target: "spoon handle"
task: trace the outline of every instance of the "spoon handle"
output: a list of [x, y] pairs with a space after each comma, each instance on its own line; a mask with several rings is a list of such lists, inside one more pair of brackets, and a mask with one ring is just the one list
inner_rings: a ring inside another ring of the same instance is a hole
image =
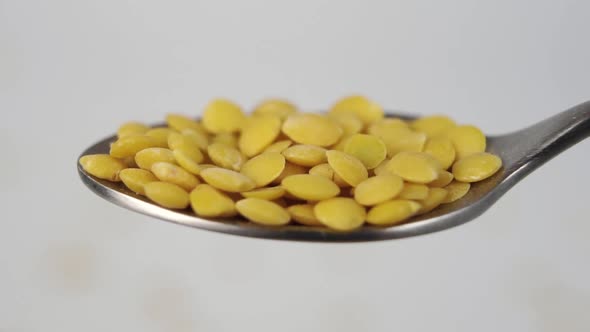
[[590, 136], [590, 101], [587, 101], [524, 129], [504, 135], [491, 138], [490, 150], [502, 158], [504, 165], [506, 177], [504, 181], [509, 187], [537, 168], [565, 150]]

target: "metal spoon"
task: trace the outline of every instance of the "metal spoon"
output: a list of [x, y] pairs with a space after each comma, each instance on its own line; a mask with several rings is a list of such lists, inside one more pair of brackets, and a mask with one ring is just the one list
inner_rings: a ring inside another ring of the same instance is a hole
[[[218, 232], [251, 237], [302, 241], [335, 242], [354, 242], [384, 240], [408, 237], [434, 232], [460, 225], [476, 218], [488, 209], [505, 193], [518, 182], [540, 166], [568, 148], [590, 136], [590, 100], [529, 127], [509, 134], [487, 137], [488, 146], [487, 150], [500, 156], [503, 161], [503, 168], [491, 178], [473, 185], [467, 195], [453, 203], [443, 205], [429, 213], [417, 217], [404, 224], [385, 228], [365, 226], [355, 231], [345, 233], [329, 230], [324, 228], [293, 225], [278, 227], [261, 226], [236, 218], [220, 220], [210, 220], [198, 217], [188, 211], [174, 211], [159, 207], [146, 199], [129, 191], [120, 183], [114, 183], [96, 178], [86, 173], [78, 162], [77, 168], [82, 181], [99, 196], [118, 205], [143, 214], [178, 224]], [[112, 136], [97, 142], [81, 154], [109, 153], [109, 143], [116, 138]], [[396, 117], [413, 118], [410, 116], [391, 113], [387, 116]]]

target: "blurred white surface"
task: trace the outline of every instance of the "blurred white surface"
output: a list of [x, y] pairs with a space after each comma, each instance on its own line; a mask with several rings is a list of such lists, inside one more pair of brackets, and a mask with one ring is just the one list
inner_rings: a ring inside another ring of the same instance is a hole
[[0, 331], [392, 331], [590, 331], [590, 265], [590, 210], [585, 189], [590, 185], [588, 141], [559, 156], [518, 185], [484, 216], [462, 227], [422, 237], [381, 243], [328, 245], [255, 240], [203, 232], [153, 220], [107, 203], [88, 191], [78, 179], [75, 167], [77, 155], [89, 144], [113, 132], [125, 120], [158, 121], [170, 110], [196, 114], [211, 97], [227, 96], [249, 108], [265, 96], [286, 96], [307, 109], [327, 108], [337, 97], [353, 92], [365, 93], [390, 109], [449, 114], [460, 121], [478, 125], [489, 133], [507, 132], [539, 120], [590, 98], [589, 2], [580, 0], [550, 1], [261, 1], [34, 1], [0, 0], [0, 140], [3, 144], [0, 171]]

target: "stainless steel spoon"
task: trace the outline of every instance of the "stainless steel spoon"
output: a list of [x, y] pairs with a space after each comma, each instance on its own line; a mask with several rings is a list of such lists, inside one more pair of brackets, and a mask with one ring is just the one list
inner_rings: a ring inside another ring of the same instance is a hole
[[[243, 220], [238, 217], [224, 220], [210, 220], [198, 217], [188, 211], [174, 211], [159, 207], [146, 199], [129, 191], [120, 183], [114, 183], [98, 179], [86, 173], [78, 162], [77, 168], [82, 181], [99, 196], [115, 204], [140, 213], [167, 221], [187, 226], [218, 232], [251, 237], [301, 241], [336, 242], [354, 242], [384, 240], [408, 237], [434, 232], [460, 225], [474, 219], [483, 213], [514, 185], [537, 168], [568, 148], [590, 136], [590, 100], [522, 130], [499, 136], [488, 136], [488, 151], [500, 156], [503, 161], [503, 168], [491, 178], [473, 185], [467, 195], [454, 203], [443, 205], [431, 212], [417, 217], [404, 224], [385, 228], [365, 226], [355, 231], [344, 233], [317, 227], [292, 225], [279, 227], [260, 226]], [[81, 154], [109, 153], [109, 143], [116, 139], [112, 136], [97, 142]], [[387, 116], [395, 117], [412, 118], [411, 116], [392, 113]]]

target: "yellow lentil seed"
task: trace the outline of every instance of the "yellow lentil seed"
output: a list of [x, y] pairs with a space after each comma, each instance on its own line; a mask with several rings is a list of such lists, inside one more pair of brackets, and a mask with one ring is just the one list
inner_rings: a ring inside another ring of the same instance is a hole
[[232, 133], [220, 133], [215, 135], [212, 139], [212, 143], [221, 143], [236, 148], [238, 147], [238, 139], [236, 135]]
[[401, 152], [392, 157], [392, 158], [388, 163], [387, 168], [390, 172], [399, 176], [405, 180], [416, 183], [428, 183], [437, 179], [441, 170], [440, 163], [429, 154], [418, 152]]
[[341, 231], [350, 231], [359, 228], [364, 223], [366, 216], [365, 208], [355, 201], [354, 199], [342, 197], [336, 197], [320, 201], [314, 207], [314, 214], [321, 223], [329, 228]]
[[326, 156], [326, 149], [318, 146], [305, 144], [298, 144], [288, 148], [282, 152], [286, 160], [294, 164], [303, 166], [310, 167], [318, 165], [327, 161]]
[[175, 209], [184, 209], [188, 207], [189, 203], [189, 194], [181, 187], [172, 183], [157, 181], [144, 184], [145, 195], [157, 204], [166, 208]]
[[177, 163], [182, 167], [188, 171], [193, 174], [199, 174], [201, 169], [199, 163], [203, 161], [204, 157], [202, 153], [199, 149], [195, 149], [188, 146], [181, 145], [176, 147], [173, 151], [173, 155]]
[[278, 99], [266, 99], [254, 108], [253, 114], [258, 115], [273, 115], [279, 117], [280, 119], [284, 119], [290, 115], [297, 112], [297, 107], [289, 101]]
[[301, 144], [308, 144], [326, 147], [335, 144], [339, 140], [342, 135], [343, 130], [340, 126], [328, 117], [316, 114], [306, 113], [290, 115], [282, 125], [282, 132], [292, 140]]
[[384, 142], [376, 136], [364, 134], [355, 134], [348, 139], [344, 147], [344, 152], [360, 160], [367, 169], [372, 169], [378, 166], [386, 157], [387, 153], [387, 149]]
[[123, 137], [112, 143], [110, 149], [110, 155], [116, 158], [123, 158], [133, 156], [138, 152], [144, 149], [157, 146], [157, 141], [153, 138], [149, 136], [143, 135], [136, 135], [130, 136]]
[[442, 203], [444, 204], [453, 202], [465, 196], [468, 192], [470, 188], [470, 183], [455, 181], [453, 181], [445, 187], [443, 188], [446, 189], [448, 193], [446, 197], [443, 201]]
[[241, 169], [241, 173], [255, 181], [257, 187], [262, 187], [267, 185], [277, 178], [284, 170], [286, 162], [284, 156], [276, 152], [265, 152], [247, 161]]
[[161, 181], [172, 183], [177, 185], [181, 187], [187, 191], [194, 189], [200, 182], [195, 176], [183, 168], [174, 164], [169, 163], [165, 162], [157, 162], [152, 165], [151, 170], [154, 175]]
[[120, 126], [117, 131], [117, 137], [120, 138], [129, 136], [140, 135], [144, 135], [150, 128], [147, 126], [141, 123], [137, 122], [127, 122]]
[[286, 162], [282, 173], [271, 183], [276, 184], [280, 184], [284, 178], [285, 178], [291, 175], [301, 174], [305, 174], [308, 173], [308, 169], [302, 166], [293, 164], [288, 162]]
[[481, 181], [495, 174], [502, 166], [502, 161], [498, 156], [485, 152], [470, 154], [468, 156], [458, 160], [453, 166], [452, 170], [456, 180], [463, 182], [474, 182]]
[[423, 184], [419, 184], [409, 183], [405, 182], [403, 188], [398, 197], [402, 199], [414, 200], [418, 200], [427, 199], [430, 188]]
[[92, 155], [88, 155], [82, 156], [79, 160], [79, 162], [85, 171], [90, 174], [98, 178], [116, 182], [120, 181], [119, 173], [127, 167], [124, 162], [109, 155], [103, 154], [94, 154]]
[[344, 180], [339, 174], [335, 172], [333, 178], [334, 183], [339, 187], [342, 188], [351, 187], [351, 184]]
[[205, 182], [218, 189], [229, 192], [240, 192], [249, 191], [255, 188], [256, 185], [254, 181], [248, 177], [235, 171], [217, 167], [210, 167], [212, 168], [201, 169], [200, 175]]
[[416, 120], [411, 123], [411, 127], [415, 130], [426, 134], [430, 137], [433, 137], [443, 133], [446, 130], [457, 125], [453, 120], [446, 116], [440, 115], [434, 115], [420, 118]]
[[402, 191], [404, 185], [403, 181], [399, 176], [393, 175], [381, 175], [369, 178], [363, 181], [356, 186], [354, 192], [354, 197], [357, 202], [363, 205], [369, 206], [378, 204], [394, 198]]
[[334, 121], [339, 124], [343, 131], [343, 136], [348, 136], [359, 133], [363, 128], [364, 124], [355, 114], [351, 113], [336, 114], [338, 115], [330, 114], [329, 117]]
[[333, 145], [331, 149], [340, 151], [344, 152], [345, 147], [352, 136], [342, 136], [340, 140], [334, 145]]
[[406, 131], [409, 129], [409, 125], [404, 121], [400, 119], [396, 118], [384, 118], [372, 124], [368, 127], [367, 132], [372, 135], [380, 137], [389, 135], [391, 133], [395, 133], [401, 131]]
[[139, 168], [146, 170], [151, 170], [152, 165], [157, 162], [166, 162], [174, 164], [176, 161], [173, 153], [171, 150], [164, 148], [154, 147], [141, 150], [135, 156], [135, 161]]
[[474, 126], [468, 125], [464, 125], [451, 128], [445, 131], [445, 135], [451, 140], [455, 148], [457, 160], [462, 159], [462, 158], [474, 153], [484, 152], [486, 148], [486, 138], [480, 129]]
[[268, 146], [263, 152], [277, 152], [281, 153], [282, 152], [294, 143], [290, 140], [280, 140]]
[[314, 213], [314, 205], [310, 204], [295, 204], [297, 205], [292, 205], [287, 208], [287, 210], [291, 216], [292, 219], [298, 223], [308, 226], [324, 226], [316, 217]]
[[286, 192], [285, 189], [280, 186], [276, 186], [272, 187], [268, 187], [260, 188], [245, 192], [240, 193], [242, 196], [248, 198], [257, 198], [269, 200], [275, 200], [284, 196]]
[[248, 158], [258, 154], [271, 144], [278, 136], [281, 131], [281, 121], [279, 117], [272, 115], [262, 115], [260, 116], [254, 116], [247, 118], [242, 129], [238, 142], [238, 147]]
[[370, 209], [367, 215], [367, 222], [370, 224], [380, 226], [390, 226], [398, 224], [408, 219], [416, 214], [422, 206], [418, 203], [410, 200], [390, 200], [377, 205]]
[[141, 195], [145, 195], [145, 191], [144, 188], [145, 184], [159, 180], [150, 172], [146, 170], [135, 168], [129, 168], [121, 171], [119, 175], [123, 183], [132, 191], [136, 193]]
[[297, 174], [286, 177], [282, 180], [281, 185], [287, 192], [300, 199], [307, 200], [318, 201], [330, 198], [336, 196], [340, 193], [340, 188], [332, 181], [322, 176], [305, 174]]
[[427, 134], [412, 131], [408, 129], [404, 130], [394, 131], [388, 133], [384, 135], [379, 136], [383, 141], [387, 148], [387, 156], [392, 157], [400, 152], [419, 152], [423, 151], [427, 138]]
[[446, 189], [440, 188], [430, 188], [428, 196], [424, 199], [419, 201], [421, 205], [421, 207], [417, 214], [422, 214], [427, 213], [431, 211], [435, 208], [439, 206], [445, 199], [448, 193]]
[[240, 214], [252, 222], [269, 226], [280, 226], [289, 223], [291, 218], [289, 213], [282, 207], [278, 204], [267, 200], [256, 198], [246, 198], [236, 202], [236, 208]]
[[385, 160], [381, 162], [378, 166], [373, 169], [374, 174], [377, 175], [381, 175], [390, 174], [390, 173], [387, 169], [387, 165], [389, 161], [390, 160], [385, 159]]
[[243, 155], [236, 149], [230, 146], [220, 143], [214, 143], [209, 145], [207, 150], [209, 158], [211, 159], [213, 163], [221, 167], [234, 170], [239, 171], [245, 161]]
[[181, 132], [187, 129], [193, 130], [198, 132], [205, 133], [203, 126], [195, 120], [187, 116], [179, 114], [168, 114], [166, 117], [166, 122], [169, 128]]
[[168, 143], [169, 149], [173, 150], [181, 146], [186, 146], [184, 147], [194, 149], [196, 150], [200, 149], [199, 145], [191, 138], [188, 136], [181, 133], [175, 132], [169, 134], [168, 139]]
[[337, 101], [332, 107], [330, 111], [331, 114], [338, 115], [344, 113], [351, 113], [355, 115], [366, 125], [373, 123], [383, 118], [384, 114], [382, 107], [376, 103], [363, 96], [355, 95], [351, 95], [343, 98]]
[[427, 153], [431, 155], [439, 161], [443, 170], [448, 169], [452, 165], [455, 160], [456, 154], [454, 146], [452, 142], [448, 137], [444, 136], [436, 136], [428, 139], [425, 144], [423, 152]]
[[427, 184], [431, 187], [444, 187], [446, 186], [453, 181], [454, 177], [452, 173], [443, 170], [442, 172], [441, 170], [437, 179]]
[[176, 131], [169, 128], [153, 128], [155, 129], [151, 129], [144, 134], [147, 136], [149, 136], [155, 139], [156, 143], [156, 147], [168, 148], [168, 139], [170, 134], [176, 132]]
[[203, 217], [228, 217], [235, 216], [237, 213], [234, 202], [230, 197], [211, 186], [207, 184], [200, 184], [192, 190], [189, 197], [191, 206], [196, 215]]
[[317, 175], [325, 177], [331, 180], [335, 179], [334, 178], [334, 172], [330, 165], [326, 163], [324, 163], [315, 166], [309, 170], [309, 174], [313, 175]]
[[354, 187], [364, 180], [368, 178], [368, 172], [367, 170], [360, 160], [350, 155], [340, 151], [335, 150], [331, 150], [325, 153], [329, 164], [337, 175], [341, 177], [344, 181]]
[[215, 99], [208, 104], [203, 112], [202, 123], [206, 130], [213, 134], [222, 133], [230, 133], [239, 131], [243, 123], [245, 117], [240, 107], [231, 101], [224, 99]]
[[206, 151], [209, 141], [207, 134], [203, 131], [194, 130], [194, 129], [187, 128], [187, 129], [182, 130], [182, 134], [186, 137], [192, 140], [201, 150]]

